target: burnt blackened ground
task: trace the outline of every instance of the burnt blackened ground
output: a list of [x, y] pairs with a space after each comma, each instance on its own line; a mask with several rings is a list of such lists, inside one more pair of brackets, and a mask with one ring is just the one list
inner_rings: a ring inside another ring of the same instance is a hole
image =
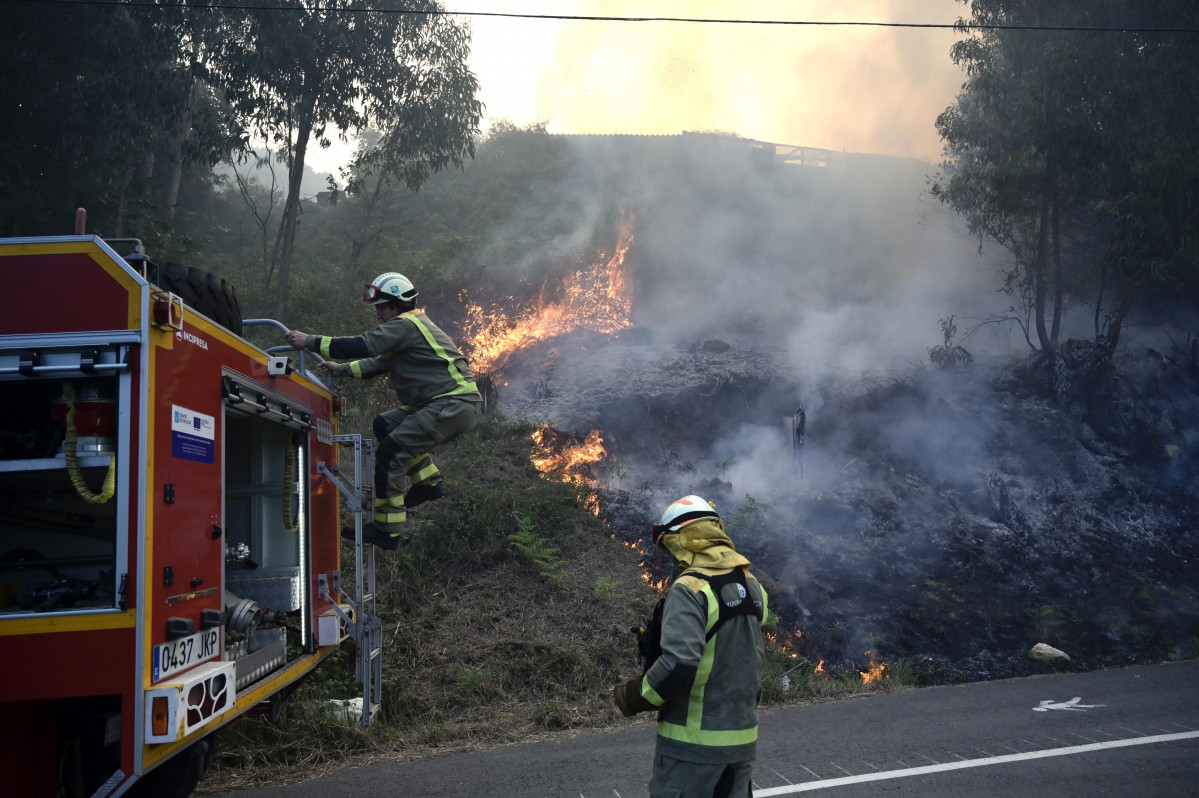
[[[768, 584], [784, 630], [800, 629], [799, 652], [830, 667], [858, 667], [875, 659], [903, 665], [921, 682], [936, 683], [1026, 675], [1047, 669], [1026, 656], [1033, 644], [1043, 641], [1070, 654], [1069, 668], [1082, 669], [1199, 656], [1199, 503], [1192, 441], [1199, 410], [1194, 381], [1186, 372], [1144, 355], [1124, 355], [1100, 397], [1055, 396], [1040, 389], [1021, 362], [944, 373], [915, 366], [906, 373], [826, 381], [815, 387], [787, 381], [765, 355], [702, 346], [661, 348], [642, 343], [590, 354], [585, 378], [572, 374], [565, 356], [529, 403], [563, 428], [604, 428], [610, 446], [608, 472], [601, 480], [603, 514], [618, 538], [644, 541], [650, 523], [676, 493], [697, 492], [716, 502], [730, 531]], [[803, 449], [795, 451], [787, 418], [802, 399], [807, 409]], [[646, 552], [646, 568], [663, 577], [670, 569], [663, 555]], [[718, 442], [739, 425], [748, 431]]]

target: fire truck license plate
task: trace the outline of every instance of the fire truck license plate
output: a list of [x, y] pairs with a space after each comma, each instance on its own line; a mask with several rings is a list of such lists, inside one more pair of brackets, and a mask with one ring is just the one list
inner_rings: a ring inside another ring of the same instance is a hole
[[209, 659], [216, 657], [220, 651], [219, 628], [214, 628], [155, 646], [153, 650], [152, 683], [158, 681]]

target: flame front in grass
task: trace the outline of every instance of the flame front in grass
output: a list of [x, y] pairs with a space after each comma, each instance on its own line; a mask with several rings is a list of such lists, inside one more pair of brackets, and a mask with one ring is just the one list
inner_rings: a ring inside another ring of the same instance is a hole
[[799, 641], [802, 637], [803, 633], [801, 629], [796, 629], [794, 633], [772, 632], [766, 634], [768, 640], [781, 654], [792, 659], [799, 658], [801, 655], [798, 650]]
[[576, 331], [585, 331], [612, 334], [631, 325], [632, 289], [624, 274], [624, 260], [634, 239], [630, 232], [624, 236], [611, 257], [601, 252], [595, 262], [576, 271], [564, 280], [556, 300], [546, 300], [547, 287], [543, 286], [543, 297], [525, 315], [513, 316], [501, 310], [486, 312], [478, 305], [467, 303], [463, 347], [475, 374], [488, 374], [502, 366], [512, 354], [554, 337]]
[[606, 456], [601, 431], [592, 429], [580, 443], [575, 436], [558, 432], [548, 424], [544, 424], [531, 434], [538, 451], [531, 456], [531, 462], [543, 476], [581, 486], [590, 486], [593, 481], [592, 467]]
[[887, 668], [886, 664], [875, 660], [870, 650], [864, 654], [872, 659], [867, 670], [858, 672], [862, 678], [863, 685], [881, 681]]
[[669, 577], [664, 577], [656, 580], [653, 575], [647, 571], [642, 571], [641, 577], [650, 587], [659, 592], [663, 592], [669, 587], [670, 581]]

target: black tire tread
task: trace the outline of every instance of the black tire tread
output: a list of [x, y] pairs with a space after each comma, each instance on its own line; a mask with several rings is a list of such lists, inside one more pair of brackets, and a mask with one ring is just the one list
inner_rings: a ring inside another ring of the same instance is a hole
[[151, 274], [158, 286], [179, 296], [187, 306], [206, 316], [237, 335], [242, 333], [242, 312], [235, 288], [222, 278], [205, 271], [173, 262], [164, 262], [158, 265], [156, 274]]

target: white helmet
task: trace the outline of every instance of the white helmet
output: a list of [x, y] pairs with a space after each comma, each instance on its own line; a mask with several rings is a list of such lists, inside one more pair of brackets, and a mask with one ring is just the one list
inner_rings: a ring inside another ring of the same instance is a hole
[[394, 300], [406, 302], [416, 299], [417, 292], [411, 281], [402, 274], [394, 272], [389, 272], [380, 275], [370, 284], [366, 285], [363, 297], [364, 302], [371, 306]]
[[666, 532], [675, 532], [694, 521], [704, 518], [719, 518], [712, 503], [696, 495], [688, 495], [672, 503], [666, 508], [661, 517], [660, 523], [653, 526], [652, 535], [653, 541], [656, 545]]

